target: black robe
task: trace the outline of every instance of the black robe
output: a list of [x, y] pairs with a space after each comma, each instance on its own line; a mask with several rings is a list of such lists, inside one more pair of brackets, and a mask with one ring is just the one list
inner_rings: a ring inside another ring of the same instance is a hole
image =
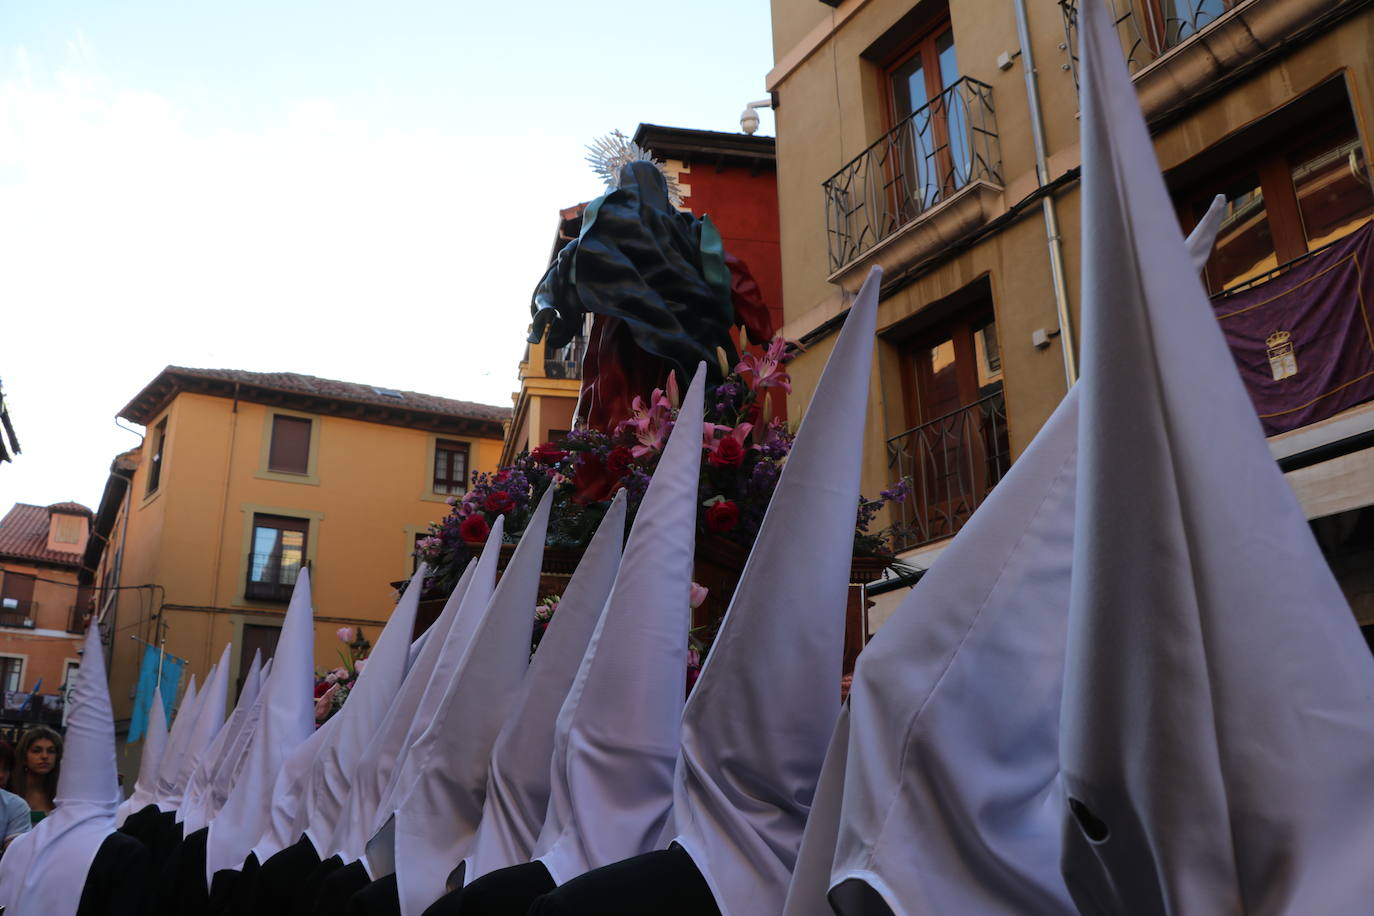
[[465, 887], [450, 892], [426, 909], [423, 916], [503, 916], [513, 913], [524, 914], [535, 899], [550, 891], [554, 890], [556, 886], [546, 867], [539, 861], [495, 870], [477, 878]]
[[681, 847], [674, 845], [670, 849], [644, 854], [584, 873], [536, 899], [528, 910], [527, 916], [639, 916], [650, 912], [659, 916], [721, 916], [707, 883], [689, 856]]
[[171, 850], [163, 864], [153, 901], [157, 906], [155, 912], [169, 916], [200, 916], [208, 910], [209, 898], [205, 874], [208, 828], [202, 828], [191, 833]]
[[392, 873], [369, 884], [351, 896], [344, 916], [401, 916], [396, 875]]
[[103, 841], [91, 863], [75, 916], [141, 916], [156, 911], [149, 907], [147, 896], [151, 882], [151, 859], [144, 845], [132, 836], [116, 830]]
[[290, 916], [304, 909], [296, 900], [296, 892], [322, 863], [313, 845], [307, 837], [302, 836], [299, 841], [269, 857], [261, 866], [250, 894], [250, 909], [243, 916]]
[[308, 913], [312, 916], [338, 916], [343, 913], [351, 897], [370, 883], [366, 870], [359, 860], [342, 866], [338, 857], [332, 857], [321, 864], [321, 868], [312, 877], [312, 881], [322, 872], [324, 877], [310, 903], [311, 909], [298, 909], [299, 913]]

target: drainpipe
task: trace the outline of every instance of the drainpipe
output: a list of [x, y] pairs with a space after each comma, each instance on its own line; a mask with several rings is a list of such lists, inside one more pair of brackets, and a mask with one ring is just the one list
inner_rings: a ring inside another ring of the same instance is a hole
[[[1047, 238], [1052, 281], [1060, 332], [1060, 341], [1067, 387], [1071, 387], [1077, 379], [1076, 342], [1069, 305], [1069, 299], [1063, 258], [1062, 241], [1053, 195], [1047, 193], [1042, 199], [1042, 208]], [[1042, 113], [1025, 0], [1013, 0], [1028, 102], [1038, 185], [1043, 188], [1050, 182]]]

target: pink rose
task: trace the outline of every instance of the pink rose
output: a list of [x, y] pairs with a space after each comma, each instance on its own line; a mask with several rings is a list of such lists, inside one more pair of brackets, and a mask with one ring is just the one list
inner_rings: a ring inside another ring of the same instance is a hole
[[355, 633], [354, 628], [346, 626], [340, 628], [336, 631], [336, 635], [339, 640], [344, 643], [351, 643], [355, 637]]
[[689, 604], [692, 609], [696, 609], [705, 601], [709, 594], [709, 589], [695, 582], [691, 582]]

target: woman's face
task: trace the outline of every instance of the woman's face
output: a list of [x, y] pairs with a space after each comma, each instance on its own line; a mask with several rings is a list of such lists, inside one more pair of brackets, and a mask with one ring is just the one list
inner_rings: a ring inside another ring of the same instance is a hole
[[53, 770], [57, 762], [57, 750], [55, 745], [50, 739], [40, 738], [29, 745], [26, 756], [26, 766], [29, 771], [38, 775], [46, 775]]

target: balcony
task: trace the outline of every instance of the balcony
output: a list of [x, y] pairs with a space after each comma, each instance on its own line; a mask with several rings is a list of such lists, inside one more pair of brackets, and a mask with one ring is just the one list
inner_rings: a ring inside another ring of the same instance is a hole
[[36, 601], [11, 598], [4, 598], [0, 603], [0, 627], [19, 628], [31, 629], [35, 627], [35, 620], [40, 606]]
[[[284, 556], [280, 553], [250, 553], [248, 557], [248, 573], [244, 595], [245, 600], [275, 603], [289, 602], [302, 565], [298, 557]], [[304, 567], [309, 569], [310, 563], [306, 561]]]
[[833, 274], [902, 231], [928, 211], [958, 196], [960, 191], [982, 181], [1000, 188], [1002, 167], [990, 85], [967, 77], [960, 79], [925, 106], [914, 112], [823, 183], [826, 211], [829, 264]]
[[[1237, 4], [1239, 0], [1109, 0], [1130, 72], [1134, 74], [1199, 32]], [[1059, 0], [1070, 50], [1070, 61], [1077, 84], [1078, 80], [1078, 64], [1076, 36], [1078, 0]]]
[[893, 476], [912, 479], [912, 494], [905, 502], [895, 505], [897, 533], [894, 547], [904, 551], [956, 534], [1011, 466], [1004, 394], [1000, 390], [971, 404], [909, 430], [888, 440], [889, 465]]
[[586, 337], [580, 334], [572, 338], [566, 346], [553, 350], [546, 351], [544, 362], [544, 377], [552, 379], [581, 379], [582, 362], [586, 347]]

